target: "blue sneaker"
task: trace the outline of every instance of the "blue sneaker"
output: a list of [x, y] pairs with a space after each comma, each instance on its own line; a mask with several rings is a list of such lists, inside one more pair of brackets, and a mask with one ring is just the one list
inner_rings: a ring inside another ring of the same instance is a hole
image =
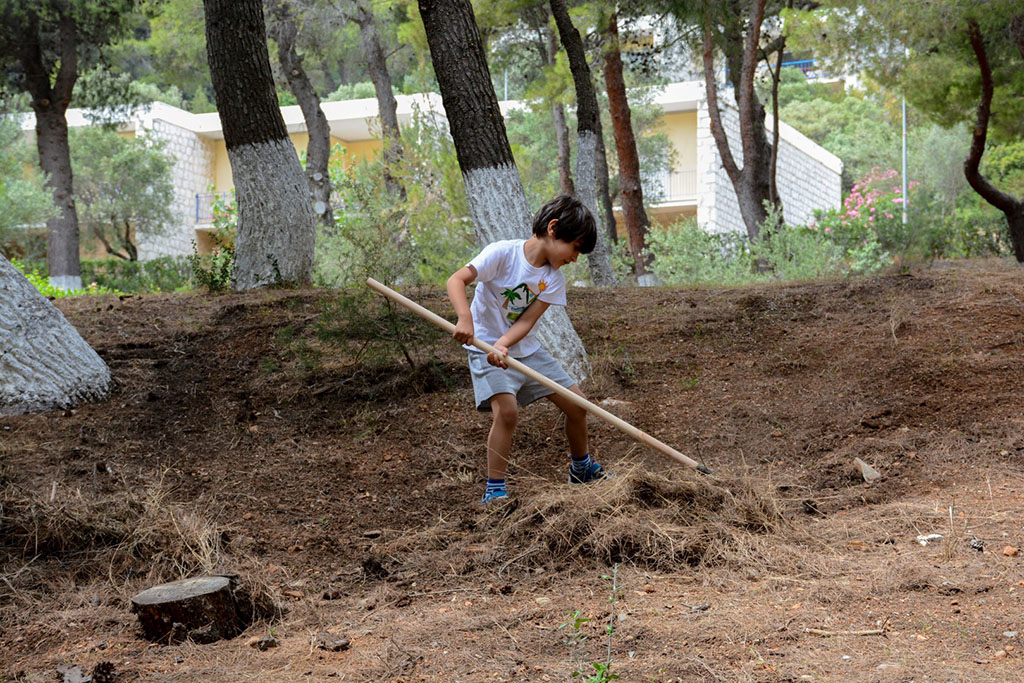
[[506, 502], [509, 500], [509, 495], [507, 491], [502, 490], [490, 493], [485, 493], [481, 501], [482, 504], [486, 506], [493, 503]]
[[576, 472], [570, 465], [569, 480], [569, 484], [581, 484], [592, 483], [607, 478], [611, 476], [597, 461], [591, 460], [590, 464], [581, 472]]

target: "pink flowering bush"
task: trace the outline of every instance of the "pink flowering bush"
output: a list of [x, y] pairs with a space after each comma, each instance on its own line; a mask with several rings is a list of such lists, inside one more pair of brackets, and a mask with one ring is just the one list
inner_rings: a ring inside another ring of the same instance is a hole
[[[906, 251], [913, 240], [913, 233], [902, 222], [903, 199], [900, 174], [891, 168], [887, 170], [875, 167], [853, 187], [844, 201], [842, 209], [819, 213], [814, 224], [809, 227], [826, 233], [830, 239], [847, 250], [862, 248], [871, 241], [876, 241], [884, 251], [901, 253]], [[912, 202], [918, 185], [917, 181], [911, 181], [908, 187]]]

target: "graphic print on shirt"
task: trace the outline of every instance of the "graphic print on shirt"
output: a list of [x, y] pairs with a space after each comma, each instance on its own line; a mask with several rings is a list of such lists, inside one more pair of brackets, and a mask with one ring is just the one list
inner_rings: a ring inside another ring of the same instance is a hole
[[504, 300], [502, 307], [508, 311], [505, 316], [510, 323], [514, 323], [528, 307], [546, 288], [546, 282], [542, 280], [537, 285], [538, 292], [534, 293], [525, 282], [518, 285], [512, 288], [505, 289], [502, 293]]

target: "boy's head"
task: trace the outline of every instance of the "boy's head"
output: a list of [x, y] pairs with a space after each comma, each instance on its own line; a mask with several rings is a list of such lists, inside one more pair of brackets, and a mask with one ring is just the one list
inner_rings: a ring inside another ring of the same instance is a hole
[[533, 234], [544, 239], [548, 234], [548, 226], [553, 219], [557, 221], [554, 227], [554, 238], [569, 243], [579, 243], [579, 253], [587, 254], [593, 251], [597, 238], [597, 230], [595, 220], [590, 211], [577, 199], [568, 195], [560, 195], [544, 204], [535, 215], [533, 221]]

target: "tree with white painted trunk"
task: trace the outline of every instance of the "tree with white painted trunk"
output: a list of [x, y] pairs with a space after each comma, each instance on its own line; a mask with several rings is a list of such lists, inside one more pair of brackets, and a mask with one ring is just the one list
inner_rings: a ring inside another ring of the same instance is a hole
[[[602, 129], [596, 95], [581, 36], [571, 20], [564, 0], [550, 0], [551, 9], [560, 37], [561, 42], [566, 51], [576, 91], [577, 107], [577, 154], [576, 163], [577, 195], [595, 217], [602, 215], [598, 208], [598, 198], [601, 194], [599, 178], [604, 175], [604, 190], [607, 195], [607, 168], [603, 153], [599, 153], [603, 147]], [[596, 286], [613, 286], [617, 284], [609, 253], [609, 234], [600, 234], [594, 251], [589, 257], [591, 275]], [[604, 211], [610, 221], [614, 222], [609, 199]]]
[[311, 278], [315, 245], [316, 221], [311, 195], [295, 149], [288, 136], [279, 107], [270, 66], [261, 0], [204, 0], [208, 60], [237, 199], [238, 219], [235, 251], [234, 288], [240, 290], [280, 284], [307, 284]]
[[102, 398], [108, 392], [111, 379], [108, 367], [52, 303], [38, 291], [7, 259], [0, 255], [0, 416], [70, 408], [84, 401]]
[[129, 17], [138, 4], [136, 0], [5, 0], [0, 5], [0, 85], [28, 93], [36, 124], [36, 141], [41, 169], [45, 172], [57, 211], [47, 222], [47, 255], [50, 280], [53, 285], [65, 289], [81, 288], [78, 215], [75, 206], [66, 114], [79, 74], [96, 62], [103, 48], [119, 38], [130, 26]]
[[[504, 122], [492, 84], [478, 27], [469, 0], [419, 0], [419, 10], [424, 25], [434, 69], [463, 177], [478, 243], [485, 245], [498, 240], [527, 237], [530, 233], [531, 213], [520, 177], [508, 141]], [[551, 307], [541, 319], [539, 333], [542, 343], [579, 382], [588, 376], [590, 369], [585, 350], [563, 307]]]

